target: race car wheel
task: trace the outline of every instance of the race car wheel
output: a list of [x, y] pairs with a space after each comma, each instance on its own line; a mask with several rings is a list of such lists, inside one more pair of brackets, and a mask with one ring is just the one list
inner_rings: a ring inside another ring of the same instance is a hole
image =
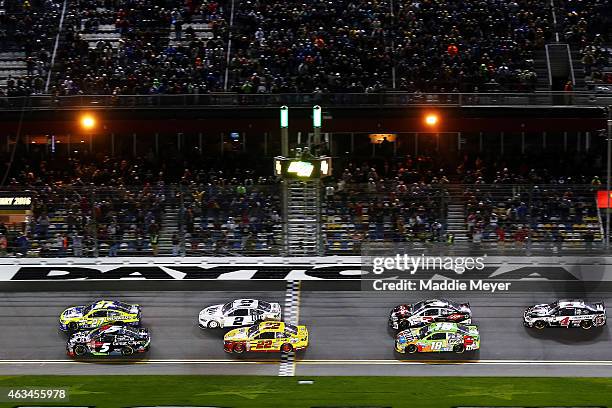
[[82, 356], [86, 354], [87, 353], [87, 349], [85, 345], [79, 344], [75, 346], [74, 346], [73, 350], [75, 355], [78, 356]]
[[460, 354], [464, 352], [465, 350], [465, 346], [461, 344], [458, 344], [453, 347], [453, 351], [458, 354]]
[[536, 321], [535, 323], [534, 321], [533, 327], [539, 330], [544, 329], [546, 327], [546, 323], [543, 321]]
[[283, 344], [280, 348], [282, 352], [291, 352], [293, 349], [292, 345], [287, 343]]
[[412, 354], [416, 353], [418, 350], [417, 346], [413, 344], [411, 344], [406, 347], [406, 352]]
[[405, 330], [409, 328], [410, 326], [408, 322], [406, 321], [400, 321], [398, 324], [398, 329], [401, 330]]
[[581, 328], [585, 329], [586, 330], [591, 329], [593, 326], [593, 321], [591, 320], [582, 320], [580, 324]]
[[243, 345], [244, 344], [238, 343], [233, 346], [233, 352], [239, 354], [240, 354], [244, 353], [245, 349], [245, 346]]
[[134, 354], [134, 349], [130, 346], [126, 346], [122, 348], [121, 353], [124, 356], [129, 356], [133, 354]]
[[213, 320], [208, 323], [207, 326], [210, 329], [216, 329], [220, 327], [220, 326], [219, 322]]
[[67, 327], [70, 332], [74, 332], [78, 331], [79, 325], [78, 327], [78, 323], [74, 322], [70, 322]]

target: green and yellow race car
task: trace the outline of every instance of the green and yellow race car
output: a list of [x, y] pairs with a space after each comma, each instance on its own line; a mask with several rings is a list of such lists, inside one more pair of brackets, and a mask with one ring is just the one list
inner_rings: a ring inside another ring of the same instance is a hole
[[76, 332], [82, 330], [89, 330], [97, 328], [105, 324], [112, 323], [116, 323], [139, 327], [141, 319], [141, 309], [139, 305], [132, 305], [117, 301], [103, 300], [99, 300], [88, 305], [71, 307], [63, 311], [59, 318], [59, 326], [60, 330], [70, 332]]
[[455, 323], [446, 322], [442, 323], [432, 323], [424, 327], [405, 330], [398, 333], [395, 340], [395, 350], [400, 353], [437, 352], [452, 351], [456, 353], [462, 353], [465, 351], [472, 351], [480, 348], [480, 338], [478, 327], [474, 325], [466, 325]]

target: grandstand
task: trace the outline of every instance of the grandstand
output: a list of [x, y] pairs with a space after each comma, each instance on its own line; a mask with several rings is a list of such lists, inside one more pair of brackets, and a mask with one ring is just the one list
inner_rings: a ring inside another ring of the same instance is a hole
[[418, 92], [481, 92], [555, 90], [582, 90], [610, 84], [612, 67], [610, 63], [612, 6], [604, 0], [556, 0], [549, 3], [530, 0], [512, 1], [467, 2], [433, 1], [416, 2], [396, 1], [350, 1], [328, 2], [196, 0], [185, 3], [168, 1], [153, 5], [148, 2], [32, 1], [5, 0], [0, 16], [0, 89], [8, 96], [35, 94], [71, 95], [198, 94], [221, 92], [252, 94], [271, 93], [374, 93], [395, 91]]
[[[606, 213], [596, 205], [597, 192], [604, 189], [603, 132], [612, 99], [612, 6], [604, 0], [587, 0], [450, 2], [446, 0], [402, 1], [290, 1], [190, 0], [185, 2], [5, 0], [0, 5], [0, 114], [3, 125], [0, 144], [5, 168], [2, 190], [32, 192], [32, 210], [22, 222], [2, 218], [0, 248], [7, 256], [114, 256], [287, 255], [304, 247], [304, 254], [360, 254], [363, 243], [402, 242], [424, 248], [512, 251], [599, 250], [605, 242]], [[321, 182], [288, 185], [273, 174], [272, 159], [279, 153], [276, 108], [288, 104], [292, 112], [291, 155], [304, 145], [333, 159], [334, 174]], [[326, 123], [322, 143], [310, 127], [310, 108], [321, 104]], [[94, 129], [74, 129], [75, 116], [87, 110], [105, 121]], [[440, 126], [425, 128], [420, 118], [430, 108], [445, 118]], [[393, 142], [377, 140], [380, 135], [393, 135]]]

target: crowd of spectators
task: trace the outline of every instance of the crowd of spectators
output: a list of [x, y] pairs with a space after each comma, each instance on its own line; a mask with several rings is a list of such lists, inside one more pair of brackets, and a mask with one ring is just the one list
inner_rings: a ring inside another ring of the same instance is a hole
[[173, 253], [177, 254], [181, 250], [188, 255], [249, 253], [254, 254], [258, 252], [278, 253], [281, 244], [279, 235], [282, 230], [279, 186], [275, 178], [262, 176], [256, 178], [252, 171], [247, 171], [228, 177], [222, 173], [213, 172], [206, 175], [205, 179], [193, 180], [185, 179], [189, 183], [181, 187], [179, 219], [184, 232], [184, 248], [179, 248], [173, 242]]
[[506, 167], [493, 171], [493, 177], [485, 176], [486, 171], [482, 161], [478, 158], [473, 170], [465, 170], [460, 166], [459, 171], [466, 185], [464, 196], [467, 232], [469, 240], [476, 243], [487, 242], [512, 242], [519, 247], [529, 246], [534, 242], [542, 242], [558, 250], [564, 241], [583, 244], [590, 247], [595, 240], [601, 240], [602, 233], [595, 198], [597, 190], [602, 186], [599, 176], [575, 175], [552, 175], [546, 170], [538, 168], [522, 169], [510, 169]]
[[326, 247], [330, 250], [357, 250], [362, 241], [425, 242], [445, 242], [448, 238], [445, 229], [445, 224], [448, 202], [448, 193], [446, 186], [449, 182], [443, 171], [418, 169], [414, 166], [418, 160], [413, 161], [410, 157], [400, 163], [385, 163], [378, 166], [374, 163], [349, 163], [336, 181], [331, 181], [326, 185], [324, 207], [324, 221], [326, 232]]
[[[167, 1], [153, 4], [143, 1], [105, 1], [103, 9], [97, 0], [80, 1], [70, 11], [67, 21], [66, 35], [60, 50], [53, 91], [57, 95], [92, 94], [123, 95], [146, 94], [196, 94], [223, 90], [227, 31], [226, 2], [222, 0], [207, 1], [191, 0], [183, 2]], [[95, 33], [100, 26], [113, 24], [120, 37], [115, 41], [102, 38], [93, 44], [83, 34]], [[194, 20], [209, 26], [213, 38], [200, 38], [189, 28], [183, 32], [181, 26]]]
[[25, 225], [0, 226], [0, 248], [4, 254], [49, 256], [94, 256], [157, 255], [161, 251], [167, 255], [226, 254], [277, 250], [279, 245], [278, 236], [280, 221], [280, 197], [276, 180], [270, 177], [256, 176], [253, 170], [207, 168], [197, 166], [191, 169], [186, 168], [180, 173], [164, 171], [164, 166], [156, 165], [144, 159], [129, 160], [104, 157], [98, 160], [73, 158], [60, 163], [43, 161], [35, 163], [26, 159], [14, 165], [17, 170], [6, 188], [18, 191], [27, 190], [33, 193], [32, 212]]
[[0, 54], [6, 52], [23, 52], [24, 56], [17, 60], [25, 63], [26, 75], [20, 76], [8, 75], [5, 87], [0, 87], [0, 96], [20, 96], [34, 94], [41, 94], [45, 92], [46, 75], [51, 63], [51, 56], [62, 10], [61, 9], [62, 2], [57, 0], [4, 0], [3, 5], [4, 13], [0, 13]]
[[[51, 92], [58, 95], [91, 94], [199, 94], [222, 91], [249, 93], [311, 92], [316, 93], [341, 92], [368, 93], [395, 90], [414, 92], [529, 91], [535, 89], [537, 77], [534, 67], [534, 52], [555, 39], [551, 3], [534, 0], [496, 0], [476, 1], [424, 0], [420, 1], [360, 0], [321, 1], [317, 0], [247, 1], [201, 0], [149, 2], [133, 0], [85, 0], [69, 3], [58, 53]], [[555, 4], [564, 38], [580, 45], [587, 74], [595, 80], [607, 79], [601, 68], [606, 61], [605, 41], [609, 41], [610, 5], [606, 0], [560, 0]], [[23, 92], [40, 92], [42, 85], [38, 74], [49, 64], [50, 43], [59, 3], [50, 0], [21, 3], [28, 17], [24, 19], [9, 17], [4, 41], [18, 41], [32, 53], [43, 53], [33, 59], [33, 75], [18, 80]], [[197, 36], [191, 22], [207, 26], [211, 37]], [[102, 28], [109, 28], [117, 37], [92, 39]]]
[[246, 93], [291, 92], [376, 92], [390, 89], [393, 60], [392, 35], [393, 20], [389, 0], [343, 0], [328, 2], [313, 0], [265, 1], [255, 0], [238, 3], [235, 18], [232, 56], [229, 68], [234, 90]]
[[561, 21], [564, 38], [573, 46], [578, 47], [580, 60], [583, 65], [587, 84], [612, 84], [612, 73], [610, 61], [612, 54], [612, 4], [606, 0], [591, 0], [587, 1], [573, 0], [560, 0], [556, 2]]
[[78, 159], [70, 159], [59, 166], [43, 161], [36, 164], [26, 163], [8, 185], [8, 189], [33, 191], [32, 215], [28, 217], [26, 229], [14, 229], [7, 237], [10, 247], [18, 248], [17, 252], [22, 254], [26, 247], [29, 252], [44, 256], [52, 254], [56, 256], [109, 255], [144, 253], [156, 253], [168, 191], [162, 176], [155, 183], [148, 181], [152, 176], [145, 166], [123, 160], [114, 160], [107, 157], [100, 161], [82, 161]]
[[535, 0], [504, 0], [474, 1], [426, 0], [412, 2], [398, 1], [397, 25], [393, 33], [395, 44], [400, 89], [412, 92], [416, 91], [461, 92], [512, 90], [534, 91], [537, 77], [534, 67], [534, 50], [543, 48], [545, 42], [551, 40], [554, 32], [549, 3]]

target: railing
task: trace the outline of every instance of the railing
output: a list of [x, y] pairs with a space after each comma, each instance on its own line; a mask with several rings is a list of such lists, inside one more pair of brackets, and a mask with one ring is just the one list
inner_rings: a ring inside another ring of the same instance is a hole
[[[504, 184], [430, 185], [401, 184], [391, 182], [380, 185], [346, 184], [340, 191], [322, 190], [321, 241], [325, 243], [321, 255], [360, 255], [364, 246], [373, 243], [399, 243], [412, 251], [427, 254], [458, 254], [478, 252], [503, 255], [606, 254], [601, 219], [595, 201], [598, 187], [584, 184], [526, 185]], [[283, 230], [279, 184], [218, 186], [207, 184], [199, 187], [174, 185], [119, 187], [46, 187], [33, 189], [33, 210], [24, 223], [9, 225], [0, 234], [7, 238], [7, 248], [0, 242], [0, 256], [22, 257], [173, 256], [226, 256], [283, 255]], [[450, 201], [465, 207], [465, 236], [455, 236], [447, 230], [447, 208]]]
[[582, 92], [543, 92], [521, 93], [413, 93], [390, 92], [386, 93], [355, 94], [349, 93], [325, 94], [310, 93], [280, 94], [250, 94], [222, 93], [167, 95], [89, 95], [67, 96], [37, 95], [18, 97], [0, 97], [0, 110], [10, 110], [29, 109], [33, 110], [86, 108], [91, 109], [114, 108], [118, 109], [137, 108], [146, 109], [200, 107], [204, 106], [215, 107], [250, 107], [273, 106], [310, 107], [315, 104], [327, 106], [384, 106], [388, 107], [425, 106], [607, 106], [612, 104], [612, 93]]

